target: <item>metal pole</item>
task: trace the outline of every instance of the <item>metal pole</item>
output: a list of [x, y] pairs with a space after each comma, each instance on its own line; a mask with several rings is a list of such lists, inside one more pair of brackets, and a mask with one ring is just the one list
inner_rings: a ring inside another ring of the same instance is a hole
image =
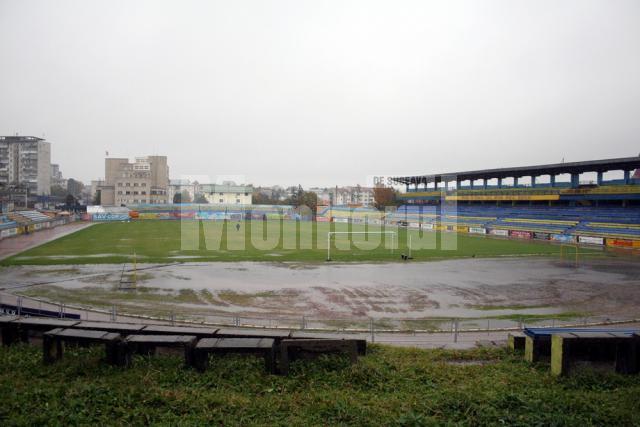
[[114, 304], [112, 307], [111, 318], [111, 320], [115, 322], [117, 317], [117, 314], [116, 307]]
[[327, 261], [329, 261], [331, 260], [330, 255], [330, 240], [331, 232], [328, 232], [327, 237]]
[[459, 326], [458, 319], [455, 319], [454, 326], [454, 343], [456, 343], [458, 342], [458, 338]]

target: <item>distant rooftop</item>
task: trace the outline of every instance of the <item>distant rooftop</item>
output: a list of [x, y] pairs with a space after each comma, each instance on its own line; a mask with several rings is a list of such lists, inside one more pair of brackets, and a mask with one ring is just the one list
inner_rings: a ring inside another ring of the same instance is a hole
[[15, 135], [13, 136], [0, 136], [0, 140], [2, 140], [8, 142], [16, 142], [35, 141], [43, 141], [46, 139], [32, 136], [19, 136]]

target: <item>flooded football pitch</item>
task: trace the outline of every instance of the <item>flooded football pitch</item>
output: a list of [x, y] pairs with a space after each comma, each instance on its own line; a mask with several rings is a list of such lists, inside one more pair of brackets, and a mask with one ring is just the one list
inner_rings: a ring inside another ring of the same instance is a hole
[[307, 316], [319, 319], [366, 317], [401, 319], [439, 317], [475, 317], [506, 316], [515, 314], [550, 315], [570, 312], [588, 315], [636, 316], [640, 305], [640, 265], [635, 258], [608, 258], [585, 260], [577, 267], [572, 263], [548, 258], [509, 258], [498, 259], [462, 259], [428, 262], [340, 264], [263, 262], [146, 264], [132, 265], [21, 266], [4, 267], [0, 279], [0, 289], [72, 305], [108, 307], [114, 303], [130, 311], [169, 310], [185, 313], [209, 312], [255, 316]]

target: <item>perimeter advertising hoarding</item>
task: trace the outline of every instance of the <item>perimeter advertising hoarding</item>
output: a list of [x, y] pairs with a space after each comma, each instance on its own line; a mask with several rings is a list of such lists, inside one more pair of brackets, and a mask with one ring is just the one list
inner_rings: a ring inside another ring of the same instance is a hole
[[511, 230], [509, 234], [510, 236], [523, 239], [531, 239], [532, 237], [532, 233], [528, 231], [512, 230]]
[[509, 233], [508, 230], [496, 229], [491, 229], [489, 232], [489, 234], [499, 236], [508, 237]]
[[485, 228], [477, 227], [470, 227], [469, 229], [469, 233], [478, 234], [486, 234], [486, 230]]
[[617, 239], [607, 238], [606, 241], [606, 245], [609, 246], [619, 247], [630, 248], [640, 248], [640, 241], [629, 240], [625, 239]]
[[600, 237], [584, 236], [579, 236], [578, 238], [578, 242], [581, 243], [599, 245], [603, 245], [604, 243], [604, 238]]
[[534, 239], [543, 240], [548, 240], [550, 239], [550, 235], [549, 233], [535, 232], [534, 231], [533, 237]]
[[434, 224], [430, 223], [424, 223], [426, 224], [422, 224], [422, 228], [424, 229], [433, 230], [434, 228]]
[[5, 238], [19, 234], [17, 228], [8, 228], [10, 229], [5, 229], [0, 231], [0, 238]]
[[565, 243], [575, 243], [576, 241], [576, 237], [571, 235], [561, 234], [552, 234], [551, 236], [551, 240], [553, 241]]
[[129, 213], [95, 213], [91, 216], [93, 221], [129, 221]]

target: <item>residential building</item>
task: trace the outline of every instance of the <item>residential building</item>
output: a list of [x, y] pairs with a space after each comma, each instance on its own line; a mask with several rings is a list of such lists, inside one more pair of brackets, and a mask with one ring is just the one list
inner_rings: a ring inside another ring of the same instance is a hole
[[174, 199], [176, 194], [181, 194], [184, 190], [188, 193], [190, 201], [194, 201], [197, 193], [196, 191], [198, 183], [196, 182], [193, 183], [188, 180], [184, 179], [173, 179], [169, 181], [168, 196], [169, 203], [172, 203]]
[[61, 172], [58, 164], [51, 164], [51, 186], [58, 186], [63, 188], [67, 188], [67, 181], [63, 176], [62, 172]]
[[253, 187], [249, 185], [236, 185], [232, 183], [225, 183], [221, 185], [217, 184], [197, 184], [196, 193], [201, 194], [205, 197], [209, 204], [224, 205], [251, 205], [252, 201]]
[[318, 197], [318, 203], [325, 205], [333, 204], [334, 205], [349, 205], [372, 206], [375, 204], [374, 190], [370, 187], [352, 186], [346, 187], [322, 188], [310, 188], [309, 191], [316, 193]]
[[103, 184], [99, 186], [101, 204], [107, 206], [125, 206], [135, 204], [166, 204], [171, 202], [168, 197], [169, 187], [169, 169], [166, 156], [148, 156], [144, 157], [137, 157], [133, 163], [126, 158], [105, 158], [105, 178]]
[[0, 186], [19, 185], [26, 186], [31, 195], [49, 195], [51, 184], [51, 147], [49, 142], [44, 139], [31, 136], [0, 136]]

